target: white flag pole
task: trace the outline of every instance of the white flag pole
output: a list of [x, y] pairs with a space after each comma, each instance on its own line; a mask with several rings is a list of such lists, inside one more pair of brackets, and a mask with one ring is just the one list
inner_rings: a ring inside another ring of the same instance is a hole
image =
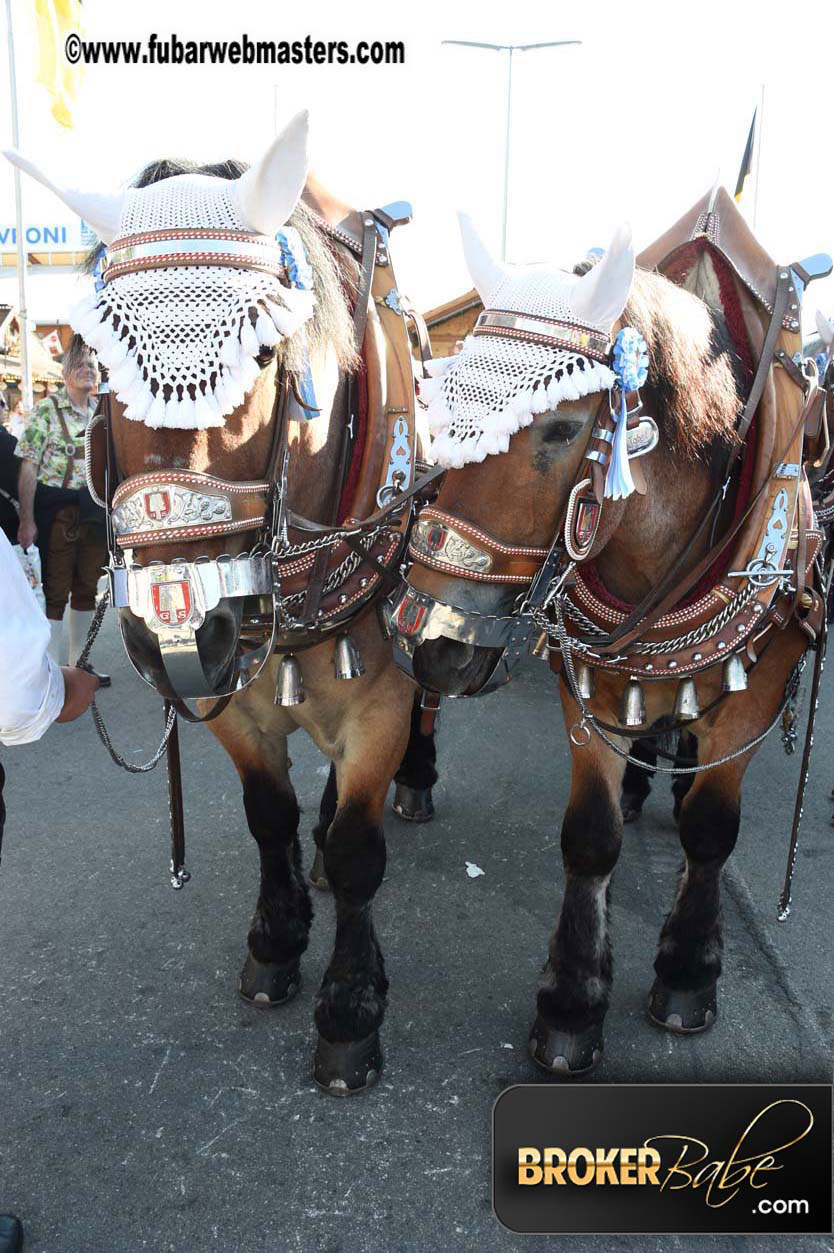
[[[20, 332], [21, 388], [25, 408], [27, 412], [33, 406], [33, 394], [29, 351], [26, 291], [26, 266], [25, 235], [22, 208], [21, 175], [19, 168], [14, 167], [16, 230], [18, 285], [18, 316]], [[6, 0], [8, 43], [9, 77], [11, 100], [12, 146], [19, 149], [19, 128], [16, 81], [13, 26], [11, 0]]]

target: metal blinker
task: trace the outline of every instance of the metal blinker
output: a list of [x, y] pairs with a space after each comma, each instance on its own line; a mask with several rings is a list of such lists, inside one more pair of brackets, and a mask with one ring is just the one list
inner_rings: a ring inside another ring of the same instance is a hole
[[577, 667], [577, 684], [579, 693], [584, 700], [592, 700], [595, 694], [595, 678], [593, 669], [583, 663]]
[[335, 679], [340, 680], [348, 680], [360, 677], [366, 672], [358, 650], [349, 634], [342, 634], [337, 639], [334, 651], [334, 657]]
[[722, 690], [728, 693], [746, 690], [748, 685], [747, 673], [739, 654], [734, 654], [725, 660], [722, 670]]
[[693, 678], [689, 677], [681, 680], [677, 688], [673, 714], [677, 721], [694, 720], [700, 717], [700, 711], [695, 684]]
[[282, 660], [278, 673], [274, 702], [275, 706], [289, 707], [304, 703], [305, 697], [302, 673], [299, 663], [293, 654], [287, 654]]
[[631, 678], [626, 685], [623, 694], [620, 715], [620, 724], [625, 727], [636, 728], [644, 725], [646, 716], [644, 698], [642, 686], [638, 680]]

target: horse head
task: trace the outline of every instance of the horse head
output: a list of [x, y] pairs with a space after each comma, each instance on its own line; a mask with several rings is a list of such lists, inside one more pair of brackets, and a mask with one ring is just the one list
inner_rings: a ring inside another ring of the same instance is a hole
[[[299, 203], [307, 175], [307, 114], [294, 118], [251, 168], [233, 160], [213, 167], [159, 161], [145, 169], [134, 186], [110, 196], [62, 188], [17, 153], [6, 154], [83, 217], [106, 244], [95, 292], [72, 315], [73, 323], [109, 371], [110, 431], [113, 536], [133, 580], [128, 603], [120, 608], [122, 633], [131, 660], [142, 676], [165, 694], [208, 695], [229, 683], [238, 653], [244, 594], [269, 593], [268, 554], [257, 546], [271, 500], [278, 418], [285, 425], [287, 442], [310, 448], [322, 434], [307, 432], [305, 403], [330, 413], [351, 334], [346, 309], [334, 318], [333, 306], [345, 306], [341, 278], [309, 212]], [[183, 693], [167, 673], [162, 644], [169, 633], [191, 629], [191, 670], [200, 677], [196, 687]]]
[[549, 266], [505, 267], [494, 260], [466, 217], [461, 218], [465, 256], [486, 311], [459, 356], [435, 364], [436, 376], [420, 388], [433, 436], [433, 456], [448, 468], [436, 504], [421, 514], [412, 538], [411, 555], [414, 559], [404, 596], [394, 608], [393, 625], [399, 637], [399, 661], [410, 655], [414, 676], [422, 685], [454, 695], [477, 694], [492, 678], [505, 651], [514, 616], [552, 545], [600, 410], [600, 394], [615, 380], [609, 367], [611, 330], [627, 303], [635, 261], [627, 228], [620, 229], [602, 259], [582, 276]]

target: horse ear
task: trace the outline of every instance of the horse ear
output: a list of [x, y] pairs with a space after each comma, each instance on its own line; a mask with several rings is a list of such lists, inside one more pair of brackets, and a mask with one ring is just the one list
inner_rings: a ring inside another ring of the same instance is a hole
[[624, 223], [617, 231], [601, 260], [575, 284], [570, 299], [572, 311], [577, 320], [585, 323], [612, 326], [622, 312], [628, 298], [633, 280], [635, 261], [630, 227]]
[[37, 166], [14, 149], [4, 150], [3, 154], [11, 163], [50, 190], [89, 225], [105, 243], [110, 243], [117, 235], [125, 196], [125, 192], [109, 195], [86, 192], [57, 185]]
[[295, 116], [271, 144], [262, 158], [248, 169], [237, 181], [237, 203], [241, 219], [250, 230], [272, 236], [286, 224], [300, 197], [306, 181], [308, 166], [307, 146], [309, 126], [309, 113], [305, 110]]
[[834, 338], [834, 325], [824, 316], [820, 310], [816, 311], [816, 323], [819, 335], [826, 347], [830, 346]]
[[499, 284], [507, 276], [507, 270], [492, 257], [477, 231], [469, 215], [459, 211], [458, 216], [466, 262], [475, 287], [484, 305], [488, 307], [490, 298], [496, 290]]

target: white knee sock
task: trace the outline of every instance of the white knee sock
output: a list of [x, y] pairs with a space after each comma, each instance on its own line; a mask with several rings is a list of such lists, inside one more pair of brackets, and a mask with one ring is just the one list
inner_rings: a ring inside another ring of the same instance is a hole
[[70, 608], [69, 613], [69, 660], [71, 665], [75, 664], [85, 645], [89, 628], [94, 615], [92, 611], [81, 611]]
[[64, 644], [63, 625], [62, 620], [55, 620], [49, 619], [50, 633], [50, 640], [48, 646], [48, 654], [57, 665], [66, 665], [66, 658], [63, 645]]

